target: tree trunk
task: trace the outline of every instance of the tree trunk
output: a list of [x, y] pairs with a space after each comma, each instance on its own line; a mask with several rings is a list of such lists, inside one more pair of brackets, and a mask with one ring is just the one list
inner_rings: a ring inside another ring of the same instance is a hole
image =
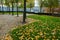
[[24, 0], [24, 8], [23, 19], [23, 23], [27, 22], [25, 21], [26, 17], [26, 0]]

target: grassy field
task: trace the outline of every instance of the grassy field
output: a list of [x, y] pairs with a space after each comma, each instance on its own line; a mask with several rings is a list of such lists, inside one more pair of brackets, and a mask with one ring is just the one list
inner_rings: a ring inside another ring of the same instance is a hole
[[42, 15], [32, 15], [28, 16], [28, 18], [32, 18], [33, 19], [38, 20], [38, 21], [31, 23], [27, 25], [24, 25], [23, 27], [17, 26], [19, 27], [14, 29], [10, 32], [10, 36], [14, 39], [12, 40], [60, 40], [60, 17], [55, 17]]

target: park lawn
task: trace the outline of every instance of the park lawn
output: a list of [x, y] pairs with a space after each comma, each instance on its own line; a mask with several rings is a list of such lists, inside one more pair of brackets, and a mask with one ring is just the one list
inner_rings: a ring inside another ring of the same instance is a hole
[[32, 15], [28, 16], [28, 18], [32, 18], [33, 19], [38, 20], [38, 21], [25, 25], [22, 27], [18, 26], [18, 28], [16, 28], [11, 31], [10, 30], [10, 35], [13, 39], [14, 40], [22, 40], [20, 39], [27, 40], [50, 40], [48, 39], [53, 40], [59, 40], [60, 38], [60, 17], [47, 16], [43, 15]]
[[[18, 13], [18, 15], [20, 14], [24, 14], [20, 12], [19, 12], [13, 12], [14, 15], [17, 15], [17, 14]], [[11, 13], [12, 15], [12, 12]]]
[[[12, 12], [0, 12], [0, 14], [12, 14]], [[13, 12], [13, 15], [17, 15], [17, 12]], [[23, 14], [20, 12], [18, 12], [18, 14]]]

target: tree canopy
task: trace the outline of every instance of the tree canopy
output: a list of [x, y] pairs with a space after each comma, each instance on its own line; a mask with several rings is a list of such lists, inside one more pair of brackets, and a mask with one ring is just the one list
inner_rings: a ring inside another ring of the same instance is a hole
[[44, 0], [43, 3], [44, 6], [47, 7], [55, 7], [59, 6], [58, 0]]
[[[14, 3], [21, 3], [20, 7], [21, 6], [22, 8], [24, 4], [24, 0], [5, 0], [5, 5], [9, 5], [8, 6], [10, 5], [11, 7], [12, 3], [16, 4]], [[26, 0], [27, 6], [28, 8], [30, 5], [30, 3], [33, 7], [34, 1], [32, 0]]]
[[[60, 0], [38, 0], [40, 4], [41, 6], [41, 4], [45, 7], [55, 7], [59, 6], [59, 5], [58, 1]], [[8, 6], [13, 4], [11, 3], [21, 3], [21, 6], [23, 6], [24, 2], [24, 0], [3, 0], [5, 1], [5, 5], [9, 5]], [[26, 0], [27, 6], [27, 7], [34, 6], [34, 0]]]

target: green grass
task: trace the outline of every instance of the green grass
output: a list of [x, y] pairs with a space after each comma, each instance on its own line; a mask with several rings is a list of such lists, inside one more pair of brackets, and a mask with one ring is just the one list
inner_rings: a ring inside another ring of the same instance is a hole
[[35, 19], [38, 20], [40, 20], [44, 22], [45, 22], [48, 21], [46, 22], [51, 21], [56, 22], [60, 22], [60, 17], [55, 17], [51, 16], [41, 15], [32, 15], [27, 17]]
[[40, 20], [27, 25], [25, 25], [22, 27], [16, 28], [11, 31], [10, 34], [13, 39], [14, 40], [22, 40], [20, 39], [27, 40], [33, 40], [31, 39], [36, 40], [49, 40], [47, 39], [54, 40], [52, 39], [57, 40], [57, 39], [60, 40], [60, 17], [55, 17], [42, 15], [31, 15], [27, 17], [29, 18], [33, 18], [31, 19]]
[[[4, 14], [2, 13], [7, 14], [12, 14], [12, 12], [0, 12], [0, 14]], [[17, 12], [13, 12], [14, 15], [17, 15]], [[23, 14], [20, 12], [18, 12], [18, 14]]]

